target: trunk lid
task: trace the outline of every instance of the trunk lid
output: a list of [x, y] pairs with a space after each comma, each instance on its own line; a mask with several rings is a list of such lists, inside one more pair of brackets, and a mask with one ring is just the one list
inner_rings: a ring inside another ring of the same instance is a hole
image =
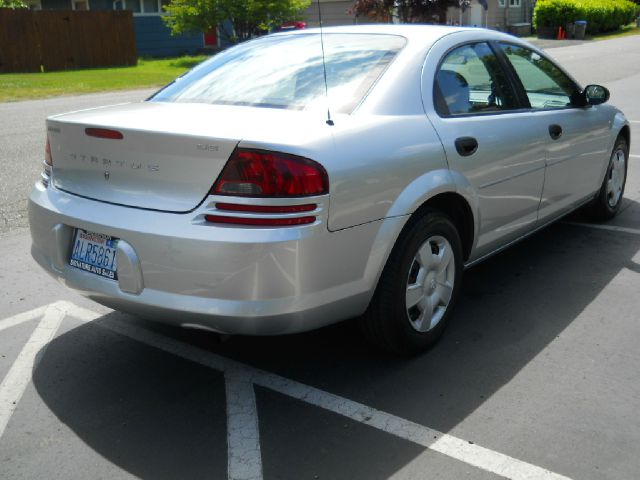
[[[188, 212], [197, 207], [206, 196], [238, 143], [244, 138], [277, 147], [293, 137], [302, 142], [309, 140], [308, 135], [295, 135], [296, 131], [308, 131], [307, 126], [320, 123], [318, 118], [311, 119], [299, 112], [281, 111], [272, 109], [194, 104], [144, 102], [98, 108], [51, 117], [46, 122], [53, 159], [53, 184], [56, 188], [92, 199], [128, 206], [174, 212]], [[96, 138], [85, 133], [86, 128], [99, 128], [115, 130], [122, 133], [123, 139]]]

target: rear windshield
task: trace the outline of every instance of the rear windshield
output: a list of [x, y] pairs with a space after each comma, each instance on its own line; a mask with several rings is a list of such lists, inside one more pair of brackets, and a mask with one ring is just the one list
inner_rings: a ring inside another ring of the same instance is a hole
[[[151, 101], [218, 104], [301, 110], [307, 110], [327, 107], [320, 34], [306, 34], [269, 36], [242, 44], [218, 54], [189, 72], [152, 97]], [[405, 43], [405, 38], [392, 35], [360, 34], [323, 34], [329, 104], [333, 111], [349, 113], [359, 104]]]

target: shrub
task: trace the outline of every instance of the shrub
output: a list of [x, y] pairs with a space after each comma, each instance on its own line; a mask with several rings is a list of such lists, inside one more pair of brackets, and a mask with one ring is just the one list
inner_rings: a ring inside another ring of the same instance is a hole
[[634, 21], [640, 12], [639, 6], [629, 0], [538, 0], [534, 10], [534, 24], [536, 28], [545, 27], [551, 27], [556, 28], [578, 20], [584, 20], [588, 22], [587, 28], [590, 33], [597, 33], [615, 30]]

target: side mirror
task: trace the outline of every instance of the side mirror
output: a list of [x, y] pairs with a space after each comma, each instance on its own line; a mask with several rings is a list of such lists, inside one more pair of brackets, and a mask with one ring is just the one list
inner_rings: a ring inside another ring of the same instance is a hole
[[584, 99], [585, 105], [599, 105], [604, 103], [608, 101], [610, 97], [610, 93], [608, 89], [600, 85], [591, 84], [585, 87], [582, 93]]

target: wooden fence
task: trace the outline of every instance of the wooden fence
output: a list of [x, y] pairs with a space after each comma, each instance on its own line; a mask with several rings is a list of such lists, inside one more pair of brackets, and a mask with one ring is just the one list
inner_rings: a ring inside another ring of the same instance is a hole
[[136, 65], [137, 57], [132, 12], [127, 10], [123, 11], [32, 11], [25, 9], [0, 9], [0, 73], [53, 71], [87, 68]]

